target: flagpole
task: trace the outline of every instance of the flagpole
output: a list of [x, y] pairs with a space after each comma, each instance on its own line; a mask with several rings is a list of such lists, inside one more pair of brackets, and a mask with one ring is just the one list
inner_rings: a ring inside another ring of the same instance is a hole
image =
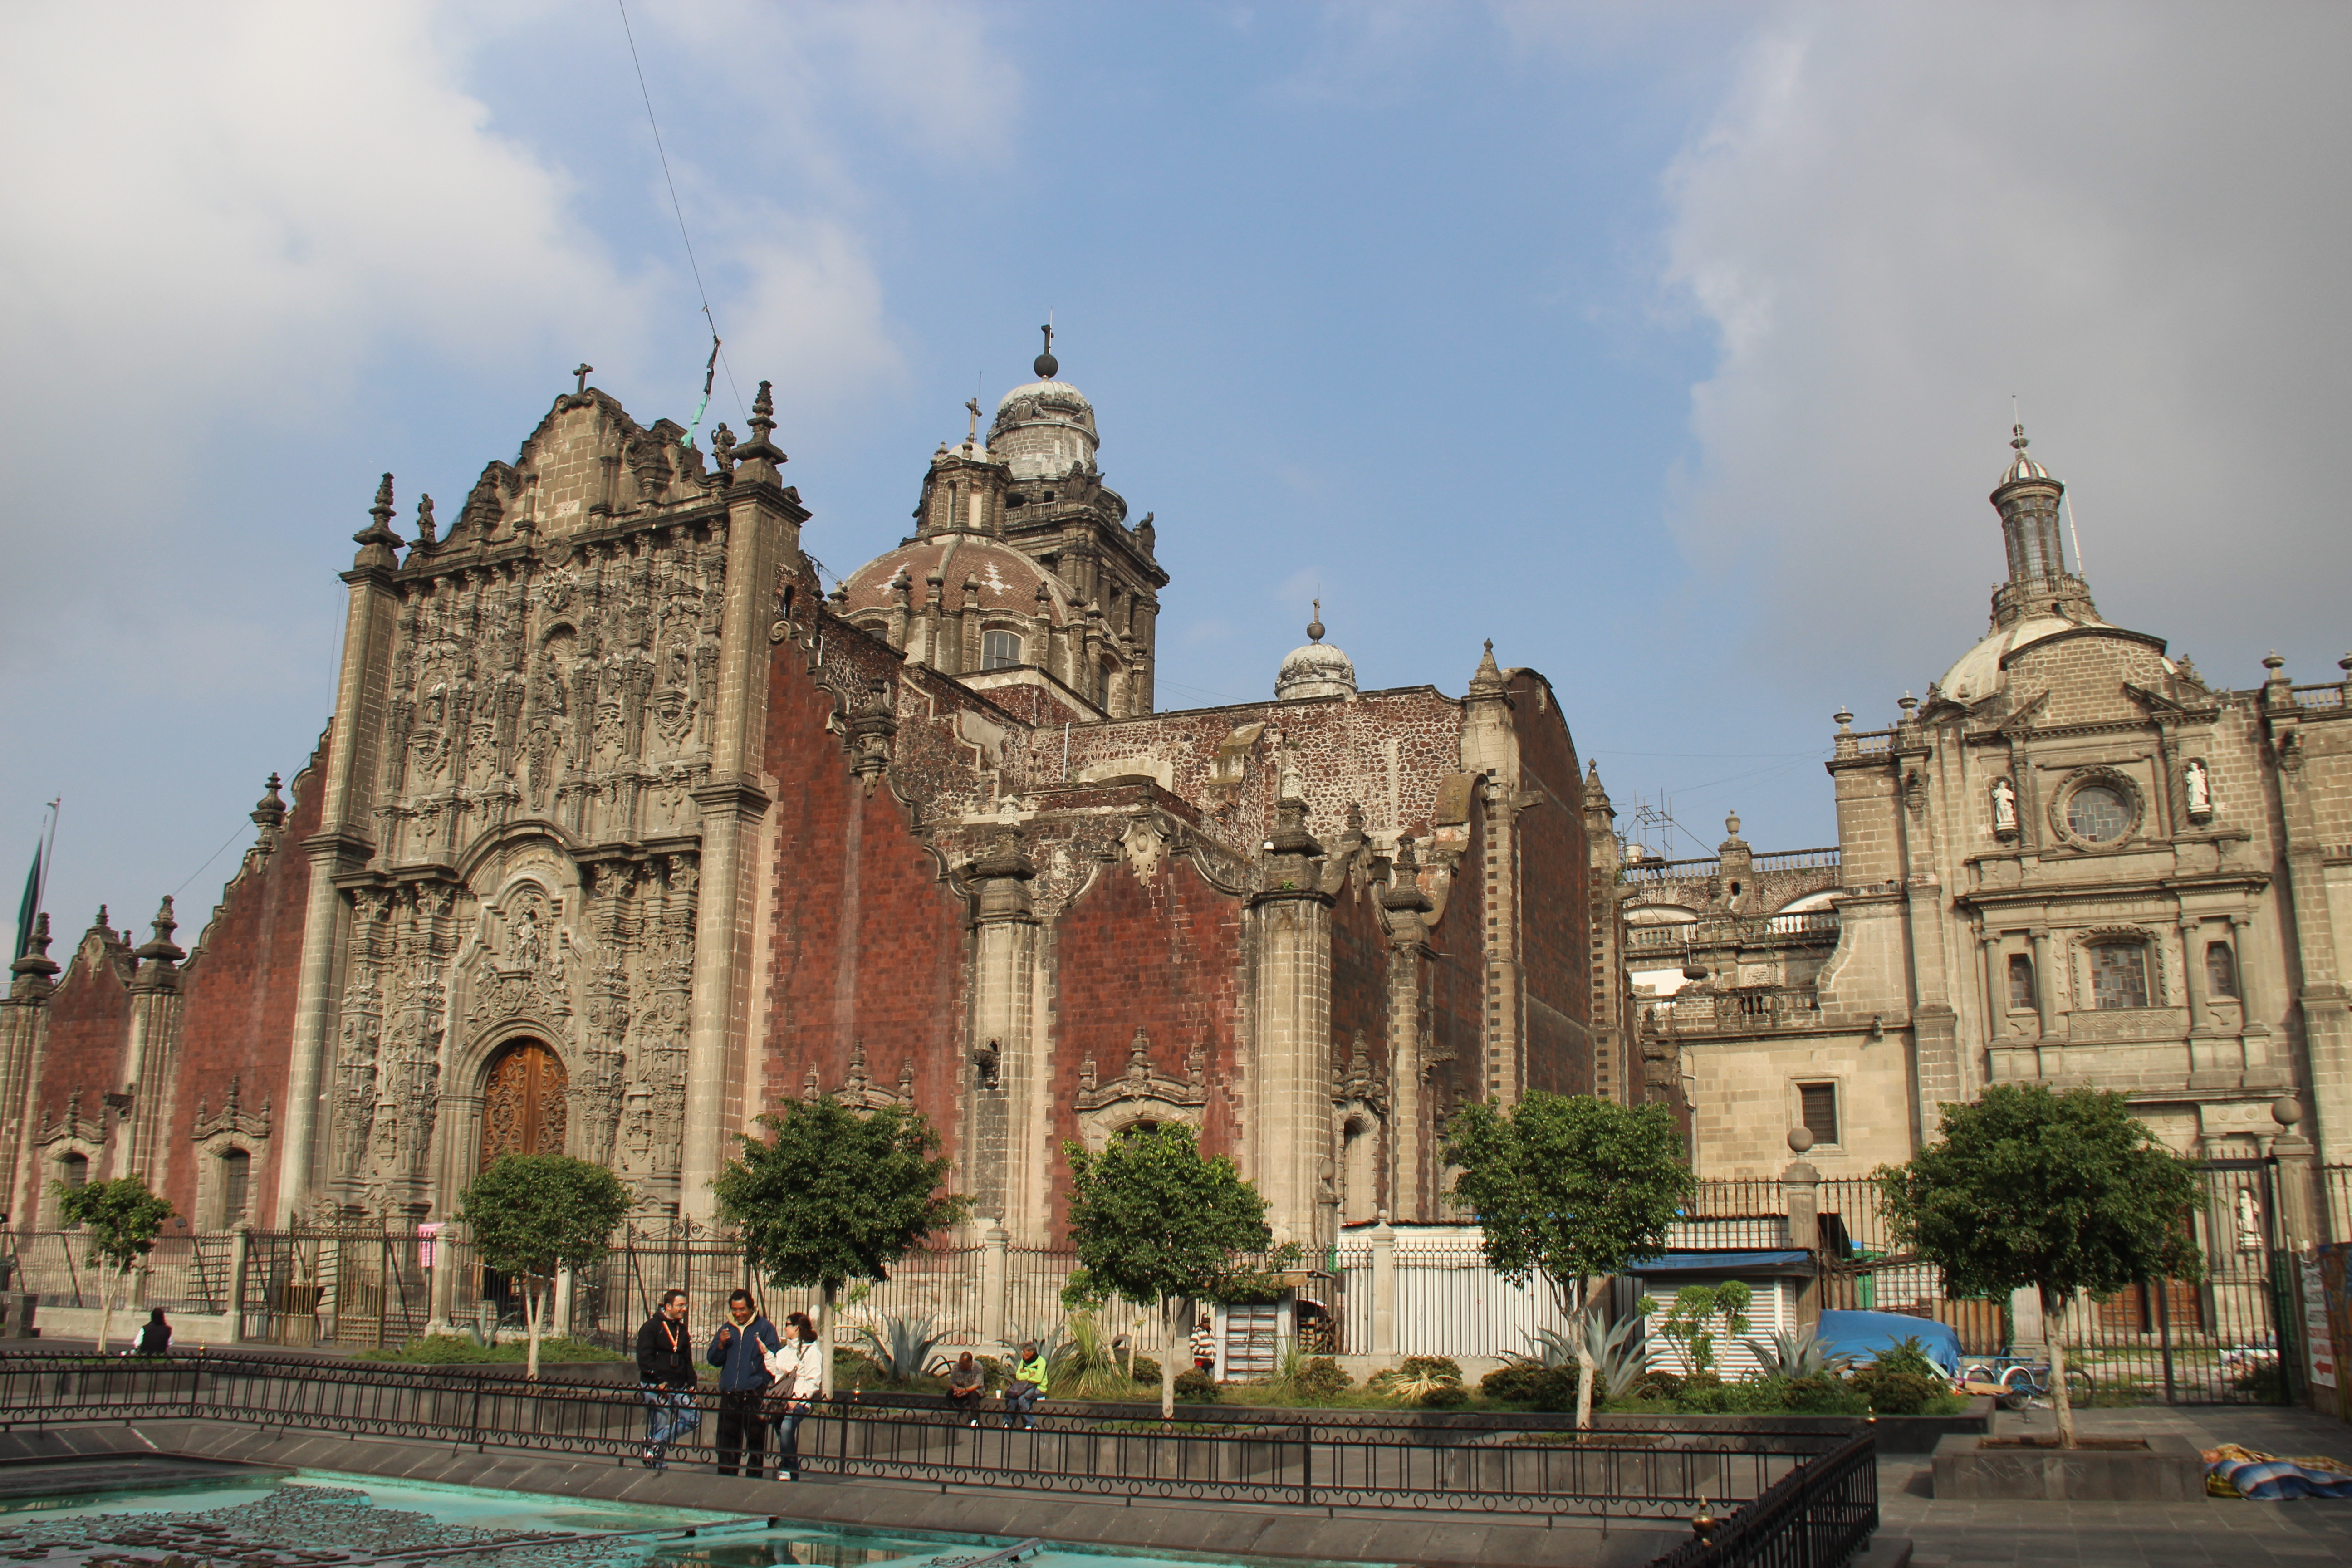
[[41, 857], [36, 888], [36, 917], [37, 917], [45, 901], [46, 886], [54, 857], [54, 840], [62, 796], [47, 802], [50, 816], [47, 839]]

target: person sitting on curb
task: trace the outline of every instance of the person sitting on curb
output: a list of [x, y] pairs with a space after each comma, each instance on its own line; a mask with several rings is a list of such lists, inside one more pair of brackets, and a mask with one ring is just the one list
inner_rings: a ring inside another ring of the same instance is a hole
[[1018, 1415], [1025, 1429], [1035, 1429], [1034, 1412], [1036, 1402], [1048, 1392], [1049, 1381], [1047, 1363], [1036, 1342], [1025, 1340], [1020, 1346], [1012, 1380], [1003, 1392], [1006, 1429], [1012, 1429]]
[[984, 1391], [984, 1373], [971, 1351], [964, 1351], [948, 1375], [947, 1396], [950, 1412], [968, 1415], [968, 1426], [978, 1426], [977, 1414]]
[[152, 1310], [150, 1320], [142, 1328], [138, 1338], [135, 1353], [142, 1356], [163, 1356], [168, 1354], [173, 1332], [163, 1308], [158, 1307]]
[[688, 1298], [684, 1290], [674, 1289], [665, 1292], [656, 1314], [640, 1328], [635, 1342], [635, 1360], [640, 1377], [640, 1394], [647, 1406], [647, 1437], [641, 1458], [648, 1468], [667, 1470], [668, 1446], [699, 1425], [701, 1415], [694, 1395], [698, 1377], [688, 1342], [686, 1324]]

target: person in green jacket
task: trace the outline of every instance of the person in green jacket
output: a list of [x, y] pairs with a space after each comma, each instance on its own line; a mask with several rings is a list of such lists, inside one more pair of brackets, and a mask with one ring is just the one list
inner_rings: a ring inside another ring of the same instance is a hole
[[1049, 1391], [1049, 1375], [1046, 1361], [1035, 1341], [1025, 1341], [1020, 1345], [1012, 1380], [1003, 1391], [1006, 1427], [1011, 1430], [1018, 1415], [1025, 1429], [1034, 1429], [1035, 1426], [1034, 1411], [1036, 1401]]

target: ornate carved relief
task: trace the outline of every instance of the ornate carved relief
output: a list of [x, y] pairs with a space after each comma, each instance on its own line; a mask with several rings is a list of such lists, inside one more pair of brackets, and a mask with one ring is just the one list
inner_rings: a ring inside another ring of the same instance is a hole
[[1208, 1096], [1205, 1080], [1205, 1046], [1197, 1042], [1185, 1059], [1187, 1074], [1181, 1081], [1156, 1073], [1150, 1062], [1149, 1032], [1139, 1025], [1131, 1039], [1126, 1069], [1114, 1079], [1099, 1079], [1092, 1058], [1081, 1062], [1079, 1091], [1074, 1102], [1082, 1140], [1091, 1149], [1100, 1150], [1120, 1129], [1140, 1122], [1177, 1122], [1198, 1130], [1203, 1124]]

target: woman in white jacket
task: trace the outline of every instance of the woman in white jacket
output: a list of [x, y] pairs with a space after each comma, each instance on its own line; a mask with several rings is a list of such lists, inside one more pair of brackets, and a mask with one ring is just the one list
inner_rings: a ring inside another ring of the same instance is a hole
[[801, 1464], [797, 1449], [797, 1429], [822, 1392], [823, 1363], [817, 1332], [806, 1312], [794, 1311], [787, 1316], [781, 1348], [765, 1353], [767, 1368], [773, 1381], [769, 1394], [768, 1419], [776, 1436], [780, 1479], [797, 1481]]

